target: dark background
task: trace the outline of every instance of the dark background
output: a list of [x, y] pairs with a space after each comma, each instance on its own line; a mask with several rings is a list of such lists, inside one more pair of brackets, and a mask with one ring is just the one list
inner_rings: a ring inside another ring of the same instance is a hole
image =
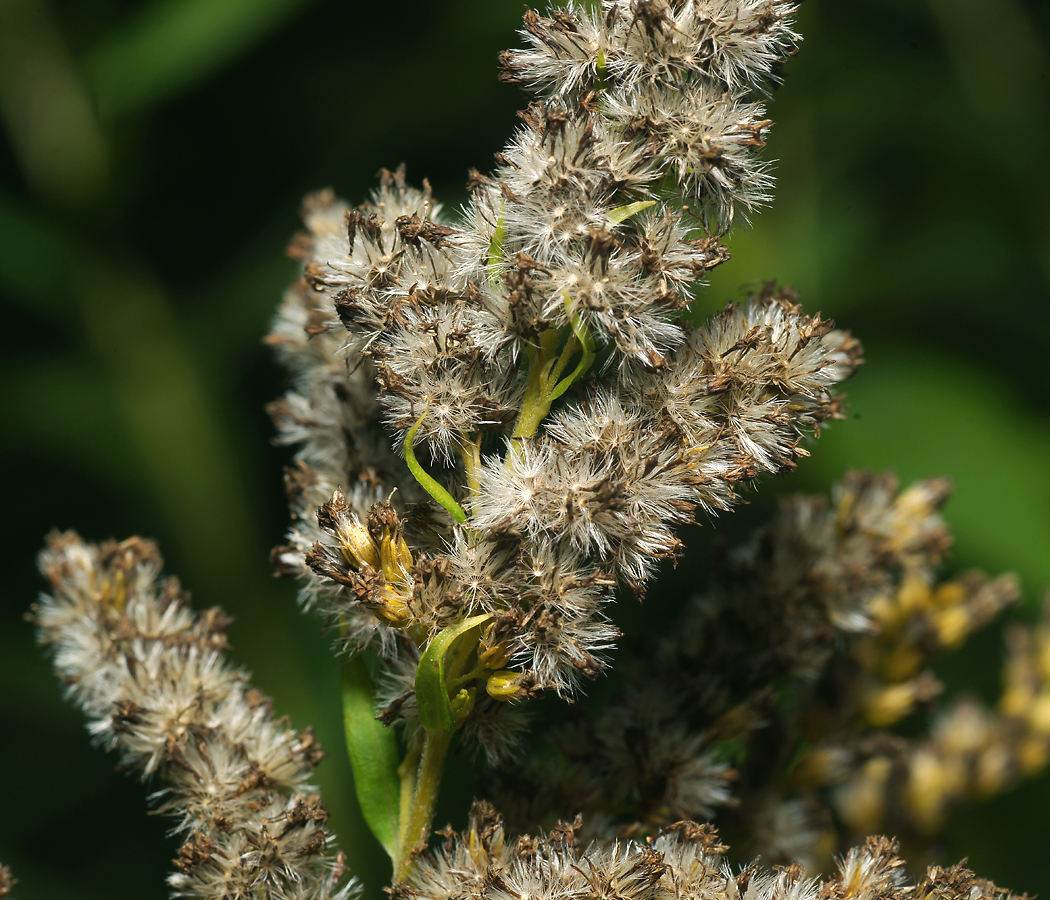
[[[262, 405], [281, 391], [282, 375], [260, 342], [294, 266], [282, 254], [304, 192], [328, 185], [353, 202], [364, 200], [378, 168], [406, 162], [411, 180], [427, 177], [452, 208], [464, 201], [467, 168], [486, 168], [514, 125], [520, 95], [495, 81], [495, 53], [516, 43], [522, 5], [516, 0], [377, 3], [285, 0], [0, 0], [0, 294], [0, 447], [3, 453], [3, 603], [0, 607], [0, 858], [21, 879], [15, 897], [160, 898], [176, 845], [163, 818], [145, 815], [148, 788], [113, 772], [113, 759], [89, 746], [80, 713], [67, 706], [23, 615], [41, 586], [32, 562], [49, 528], [76, 528], [89, 538], [153, 535], [201, 607], [220, 603], [234, 615], [233, 653], [298, 727], [313, 723], [332, 756], [317, 772], [342, 846], [377, 898], [384, 875], [382, 853], [357, 819], [338, 713], [337, 667], [313, 619], [296, 613], [293, 585], [270, 580], [266, 555], [287, 524], [279, 473], [289, 451], [274, 448]], [[1050, 290], [1050, 58], [1050, 5], [1029, 0], [807, 0], [797, 18], [805, 40], [771, 106], [776, 124], [767, 154], [779, 161], [776, 204], [729, 241], [733, 255], [698, 302], [699, 312], [713, 312], [748, 283], [775, 277], [798, 288], [808, 309], [824, 311], [864, 339], [869, 364], [849, 387], [852, 420], [833, 425], [793, 477], [760, 485], [754, 505], [717, 523], [729, 533], [742, 530], [778, 491], [827, 488], [847, 465], [894, 469], [903, 480], [948, 474], [958, 487], [945, 513], [958, 538], [951, 567], [1017, 571], [1027, 592], [1019, 618], [1031, 618], [1050, 583]], [[1043, 856], [1050, 832], [1050, 777], [958, 816], [945, 854], [1018, 891], [1050, 893]], [[946, 676], [995, 698], [1001, 639], [990, 632], [945, 662]], [[462, 826], [470, 761], [458, 760], [458, 794], [438, 815]]]

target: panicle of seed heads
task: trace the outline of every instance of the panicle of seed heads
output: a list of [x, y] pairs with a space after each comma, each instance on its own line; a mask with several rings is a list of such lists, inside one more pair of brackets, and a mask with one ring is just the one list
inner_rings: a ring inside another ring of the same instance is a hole
[[[917, 846], [939, 835], [950, 815], [966, 803], [994, 796], [1043, 771], [1050, 760], [1050, 609], [1046, 604], [1035, 627], [1015, 626], [1008, 632], [1002, 691], [996, 707], [990, 708], [971, 697], [961, 697], [937, 712], [928, 737], [913, 741], [878, 741], [862, 735], [828, 734], [813, 750], [813, 756], [799, 774], [800, 787], [819, 791], [831, 786], [835, 815], [855, 835], [877, 828], [891, 828]], [[940, 687], [930, 678], [889, 685], [862, 699], [861, 712], [868, 720], [925, 699], [912, 685], [917, 681], [932, 694]], [[906, 613], [906, 624], [920, 641], [931, 611], [938, 614], [960, 586], [949, 584], [917, 600], [925, 609]], [[971, 596], [967, 615], [979, 617], [996, 601], [987, 590]], [[911, 648], [902, 640], [906, 653]]]
[[0, 864], [0, 898], [9, 896], [12, 888], [18, 881], [14, 878], [9, 867]]
[[[371, 202], [352, 210], [324, 192], [307, 200], [305, 233], [292, 245], [305, 273], [288, 294], [271, 338], [293, 374], [292, 390], [272, 407], [282, 441], [301, 445], [288, 481], [294, 523], [287, 545], [274, 552], [278, 571], [305, 579], [304, 600], [336, 622], [346, 649], [373, 646], [406, 677], [389, 692], [410, 715], [411, 661], [439, 629], [469, 613], [491, 613], [483, 640], [486, 657], [508, 667], [488, 674], [488, 694], [502, 700], [549, 689], [568, 694], [603, 667], [603, 653], [618, 635], [603, 611], [617, 582], [639, 591], [658, 561], [679, 552], [674, 526], [733, 505], [738, 484], [794, 465], [803, 435], [841, 412], [833, 389], [861, 363], [859, 346], [850, 336], [803, 312], [792, 293], [768, 287], [699, 328], [681, 317], [696, 282], [729, 256], [718, 240], [734, 219], [765, 201], [770, 179], [756, 153], [768, 128], [760, 97], [796, 41], [786, 2], [632, 0], [556, 10], [548, 18], [526, 13], [528, 48], [502, 56], [502, 78], [532, 92], [533, 100], [490, 176], [472, 172], [470, 201], [459, 223], [443, 219], [429, 192], [407, 187], [403, 171], [385, 172]], [[408, 468], [436, 472], [424, 492]]]
[[899, 900], [903, 898], [955, 900], [1013, 900], [1012, 896], [960, 866], [930, 868], [921, 882], [910, 885], [894, 842], [877, 836], [848, 851], [838, 862], [835, 873], [823, 881], [806, 877], [800, 864], [768, 870], [754, 862], [735, 874], [723, 856], [727, 849], [711, 826], [678, 821], [645, 844], [632, 841], [594, 842], [584, 846], [580, 838], [580, 821], [556, 826], [546, 836], [508, 838], [502, 821], [491, 806], [481, 803], [473, 807], [468, 828], [460, 835], [446, 828], [444, 847], [423, 855], [408, 881], [393, 888], [394, 900], [444, 900], [450, 896], [470, 900], [581, 900], [597, 896], [639, 900], [844, 900]]
[[641, 641], [626, 661], [627, 691], [593, 722], [575, 715], [554, 734], [561, 758], [493, 773], [487, 792], [520, 830], [541, 826], [555, 816], [584, 812], [589, 835], [649, 835], [679, 818], [726, 821], [750, 837], [752, 844], [737, 849], [777, 862], [799, 860], [818, 868], [866, 834], [886, 829], [915, 844], [917, 849], [964, 800], [993, 794], [1045, 766], [1050, 752], [1050, 624], [1015, 631], [1000, 710], [993, 714], [969, 699], [956, 702], [935, 718], [930, 736], [907, 740], [889, 730], [911, 713], [929, 707], [941, 688], [927, 667], [940, 653], [958, 646], [1016, 599], [1018, 586], [1010, 576], [990, 580], [974, 571], [946, 581], [936, 577], [951, 537], [937, 510], [949, 494], [947, 482], [931, 479], [899, 492], [894, 477], [853, 472], [835, 487], [830, 501], [806, 495], [787, 498], [772, 522], [739, 547], [718, 553], [724, 561], [665, 641]]
[[524, 30], [531, 47], [501, 55], [501, 78], [534, 92], [546, 102], [567, 107], [600, 103], [602, 124], [608, 124], [614, 142], [624, 142], [620, 154], [640, 153], [640, 162], [626, 168], [624, 184], [636, 186], [655, 180], [646, 173], [670, 174], [685, 197], [695, 202], [713, 232], [726, 229], [738, 210], [745, 215], [768, 202], [772, 182], [765, 163], [754, 156], [753, 148], [762, 146], [770, 125], [757, 98], [776, 77], [785, 58], [793, 54], [798, 40], [790, 19], [798, 7], [794, 2], [719, 0], [712, 2], [667, 2], [663, 0], [616, 0], [590, 13], [577, 6], [554, 11], [549, 19], [528, 12]]
[[226, 618], [218, 608], [197, 614], [175, 579], [160, 577], [162, 561], [154, 544], [134, 537], [122, 543], [87, 544], [72, 532], [51, 535], [39, 563], [53, 590], [33, 609], [41, 641], [53, 647], [57, 673], [63, 678], [69, 697], [87, 713], [90, 732], [99, 743], [120, 753], [122, 767], [161, 777], [168, 786], [157, 794], [162, 810], [177, 817], [176, 831], [185, 838], [169, 880], [175, 895], [228, 900], [235, 898], [345, 898], [355, 895], [356, 883], [345, 881], [342, 854], [333, 854], [323, 799], [305, 780], [324, 755], [309, 729], [298, 734], [271, 714], [270, 701], [249, 685], [246, 674], [230, 667], [224, 656]]

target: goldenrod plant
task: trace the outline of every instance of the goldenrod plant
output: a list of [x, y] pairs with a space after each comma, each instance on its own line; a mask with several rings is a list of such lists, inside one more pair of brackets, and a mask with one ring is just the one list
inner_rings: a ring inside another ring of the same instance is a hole
[[[771, 281], [708, 317], [697, 313], [711, 271], [729, 261], [733, 233], [771, 201], [774, 180], [766, 146], [771, 95], [798, 50], [797, 5], [786, 0], [608, 0], [524, 14], [523, 48], [500, 55], [499, 78], [523, 91], [527, 105], [490, 173], [470, 169], [467, 204], [450, 213], [403, 166], [382, 170], [370, 199], [355, 207], [325, 189], [307, 197], [290, 253], [301, 266], [266, 339], [288, 372], [287, 391], [269, 406], [280, 444], [295, 448], [284, 478], [292, 522], [271, 560], [276, 575], [297, 580], [301, 607], [320, 616], [340, 661], [344, 737], [361, 815], [389, 860], [392, 898], [802, 900], [992, 900], [1005, 892], [959, 865], [941, 865], [937, 845], [948, 818], [967, 803], [1003, 792], [1050, 762], [1050, 616], [1011, 632], [1001, 700], [947, 699], [933, 665], [1019, 599], [1014, 577], [943, 573], [952, 537], [940, 513], [951, 486], [937, 477], [901, 488], [894, 475], [849, 471], [826, 493], [788, 495], [752, 535], [720, 545], [703, 583], [670, 592], [659, 575], [689, 555], [697, 521], [711, 529], [773, 475], [789, 475], [827, 426], [849, 429], [842, 386], [864, 362], [859, 341]], [[310, 728], [294, 729], [228, 657], [228, 616], [217, 608], [196, 612], [178, 581], [164, 576], [157, 545], [140, 538], [94, 544], [56, 530], [39, 560], [49, 587], [30, 614], [70, 698], [88, 715], [91, 737], [157, 788], [152, 801], [182, 842], [168, 883], [172, 896], [210, 898], [351, 898], [365, 891], [337, 843], [313, 771], [326, 755]], [[438, 830], [435, 815], [450, 754], [471, 754], [478, 771], [469, 815]], [[638, 604], [664, 627], [624, 640], [616, 608]], [[620, 691], [588, 704], [588, 691], [611, 670]], [[13, 881], [0, 867], [0, 897]]]

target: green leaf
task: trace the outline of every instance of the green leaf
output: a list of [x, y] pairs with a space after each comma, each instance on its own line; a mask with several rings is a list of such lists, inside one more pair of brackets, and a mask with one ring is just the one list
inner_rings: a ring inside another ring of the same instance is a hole
[[639, 201], [627, 204], [610, 210], [606, 213], [606, 217], [614, 224], [620, 224], [632, 216], [649, 208], [657, 204], [657, 200], [651, 200], [647, 201]]
[[450, 494], [431, 476], [424, 470], [415, 457], [413, 446], [415, 435], [426, 415], [426, 409], [408, 431], [404, 440], [404, 453], [406, 462], [411, 472], [419, 484], [461, 524], [467, 521], [467, 515]]
[[364, 819], [392, 860], [396, 858], [398, 847], [400, 784], [398, 772], [399, 754], [395, 733], [375, 719], [375, 692], [371, 677], [361, 654], [356, 654], [344, 663], [342, 671], [343, 713], [346, 740], [353, 772], [357, 796]]
[[455, 729], [455, 718], [448, 691], [443, 659], [455, 640], [491, 617], [491, 612], [468, 618], [461, 622], [443, 629], [432, 641], [417, 666], [415, 688], [419, 719], [422, 726], [430, 735], [450, 735]]

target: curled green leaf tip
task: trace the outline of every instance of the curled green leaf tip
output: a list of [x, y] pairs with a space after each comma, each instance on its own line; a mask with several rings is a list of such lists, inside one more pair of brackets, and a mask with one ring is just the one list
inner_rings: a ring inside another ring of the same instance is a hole
[[427, 413], [429, 406], [429, 401], [427, 407], [406, 434], [404, 441], [404, 454], [406, 462], [413, 476], [429, 495], [445, 508], [459, 524], [465, 523], [467, 519], [466, 513], [448, 492], [431, 476], [425, 471], [415, 457], [413, 445], [415, 436]]

